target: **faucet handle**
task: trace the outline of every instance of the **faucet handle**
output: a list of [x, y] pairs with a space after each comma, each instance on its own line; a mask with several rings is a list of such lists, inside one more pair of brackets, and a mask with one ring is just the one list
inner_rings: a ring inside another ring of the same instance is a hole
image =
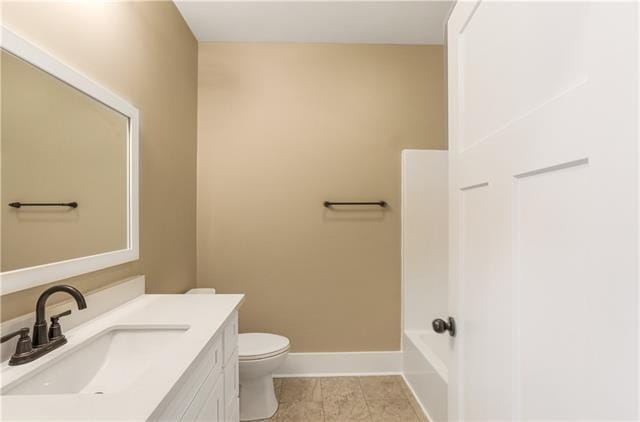
[[52, 322], [57, 322], [60, 317], [71, 315], [72, 311], [71, 309], [68, 310], [63, 312], [59, 314], [53, 315], [50, 318]]
[[20, 338], [27, 337], [29, 336], [29, 327], [25, 327], [18, 330], [3, 336], [0, 339], [0, 343], [3, 343], [20, 334]]
[[70, 309], [59, 314], [53, 315], [50, 317], [51, 323], [48, 334], [49, 340], [62, 336], [62, 332], [61, 327], [58, 320], [61, 317], [70, 315], [72, 312]]
[[16, 346], [16, 350], [14, 355], [19, 355], [31, 352], [32, 348], [31, 339], [29, 335], [29, 328], [25, 327], [1, 337], [0, 339], [0, 343], [3, 343], [18, 335], [20, 336]]

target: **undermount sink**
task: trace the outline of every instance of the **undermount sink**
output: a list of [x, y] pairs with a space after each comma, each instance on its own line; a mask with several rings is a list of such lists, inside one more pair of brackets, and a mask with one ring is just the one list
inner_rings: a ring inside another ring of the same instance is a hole
[[107, 394], [121, 391], [137, 379], [154, 364], [164, 357], [169, 346], [176, 345], [179, 338], [188, 330], [187, 326], [160, 326], [126, 327], [121, 326], [110, 328], [83, 342], [73, 349], [3, 388], [2, 395], [81, 394]]

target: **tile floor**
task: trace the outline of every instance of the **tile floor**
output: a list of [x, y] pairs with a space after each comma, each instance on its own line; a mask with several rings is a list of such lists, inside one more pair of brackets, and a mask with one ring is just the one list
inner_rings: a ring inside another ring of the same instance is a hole
[[295, 378], [274, 379], [275, 390], [279, 403], [279, 410], [269, 421], [284, 422], [344, 422], [359, 421], [382, 422], [421, 422], [428, 421], [403, 379], [399, 376], [372, 376], [368, 377]]

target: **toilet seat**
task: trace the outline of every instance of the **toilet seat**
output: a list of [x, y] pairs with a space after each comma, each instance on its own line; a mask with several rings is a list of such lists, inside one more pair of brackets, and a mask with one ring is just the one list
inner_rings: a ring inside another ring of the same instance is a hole
[[289, 350], [290, 344], [289, 339], [279, 335], [264, 333], [245, 333], [239, 334], [238, 345], [239, 361], [257, 360], [270, 358], [285, 353]]

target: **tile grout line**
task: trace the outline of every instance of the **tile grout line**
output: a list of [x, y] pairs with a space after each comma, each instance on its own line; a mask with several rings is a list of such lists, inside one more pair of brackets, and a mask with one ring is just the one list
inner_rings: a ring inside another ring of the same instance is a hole
[[[404, 398], [416, 419], [417, 422], [420, 422], [421, 418], [417, 413], [412, 404], [410, 399], [407, 395], [405, 390], [405, 386], [400, 384], [401, 382], [404, 383], [404, 380], [401, 378], [395, 380], [399, 387]], [[371, 417], [372, 413], [369, 407], [369, 403], [370, 399], [367, 398], [363, 391], [363, 395], [370, 415]], [[378, 400], [388, 401], [393, 399], [388, 398], [384, 399], [372, 399], [373, 401]], [[360, 380], [364, 377], [358, 377], [359, 384], [362, 390], [362, 386]]]
[[322, 386], [321, 378], [317, 378], [317, 383], [320, 390], [320, 396], [322, 400], [321, 407], [322, 422], [326, 422], [325, 407], [325, 401], [324, 392]]
[[325, 422], [326, 422], [326, 418], [325, 401], [324, 389], [322, 387], [322, 383], [320, 377], [317, 381], [320, 389], [321, 402], [322, 416], [322, 420]]
[[373, 412], [372, 412], [370, 407], [369, 406], [369, 399], [367, 398], [361, 383], [361, 379], [364, 377], [357, 377], [358, 381], [358, 385], [359, 385], [362, 392], [364, 401], [367, 408], [367, 411], [369, 416], [369, 420], [372, 421], [373, 421]]

